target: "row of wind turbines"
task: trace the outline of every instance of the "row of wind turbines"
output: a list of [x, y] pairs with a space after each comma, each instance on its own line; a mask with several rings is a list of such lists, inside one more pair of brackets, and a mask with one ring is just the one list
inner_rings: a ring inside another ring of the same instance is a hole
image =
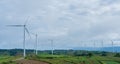
[[[91, 45], [94, 49], [95, 51], [97, 47], [98, 48], [101, 48], [101, 51], [104, 51], [104, 49], [102, 48], [111, 46], [112, 47], [112, 51], [110, 52], [114, 52], [112, 53], [117, 52], [114, 47], [114, 46], [118, 46], [118, 44], [114, 43], [116, 42], [114, 41], [119, 42], [119, 40], [87, 40], [89, 41], [84, 40], [86, 41], [81, 41], [81, 43], [83, 46], [81, 47], [91, 47]], [[104, 45], [104, 41], [110, 42], [109, 43], [105, 44]], [[85, 42], [89, 42], [89, 44], [87, 43]], [[110, 46], [105, 46], [108, 45]], [[98, 43], [98, 44], [97, 45], [97, 43]]]
[[24, 24], [20, 25], [19, 24], [13, 25], [6, 25], [9, 27], [19, 27], [23, 28], [23, 58], [27, 57], [26, 56], [26, 34], [27, 32], [30, 37], [31, 39], [31, 34], [35, 36], [35, 53], [37, 56], [38, 52], [37, 48], [38, 40], [38, 34], [32, 33], [30, 33], [27, 27], [28, 17], [26, 21]]
[[[19, 24], [17, 25], [18, 24], [14, 25], [6, 25], [9, 27], [19, 27], [23, 28], [23, 56], [25, 59], [26, 55], [26, 44], [25, 46], [26, 40], [26, 34], [27, 32], [30, 37], [31, 39], [31, 34], [35, 36], [35, 51], [34, 51], [37, 56], [38, 52], [38, 48], [37, 50], [38, 45], [37, 47], [38, 41], [38, 34], [32, 33], [30, 33], [27, 27], [28, 17], [26, 21], [24, 24], [20, 25]], [[51, 49], [52, 56], [54, 54], [53, 41], [54, 40], [50, 40], [51, 41], [52, 51]], [[114, 53], [114, 45], [113, 47], [114, 43], [111, 39], [113, 50]], [[94, 48], [96, 46], [95, 42], [94, 44]], [[103, 46], [103, 40], [102, 42], [102, 48]], [[85, 46], [86, 48], [86, 45]]]

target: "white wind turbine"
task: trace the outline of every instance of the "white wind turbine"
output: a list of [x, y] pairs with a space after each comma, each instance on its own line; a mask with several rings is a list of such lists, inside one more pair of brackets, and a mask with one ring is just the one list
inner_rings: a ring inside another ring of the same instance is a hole
[[37, 47], [38, 43], [38, 34], [35, 34], [33, 33], [31, 34], [35, 36], [35, 53], [37, 56], [38, 52], [38, 48], [37, 50], [38, 45]]
[[55, 42], [51, 39], [48, 40], [51, 42], [51, 54], [54, 55], [54, 48], [53, 44], [55, 43], [52, 42]]
[[102, 46], [102, 50], [100, 51], [104, 51], [104, 41], [102, 40], [101, 42]]
[[30, 33], [27, 28], [27, 24], [26, 26], [28, 19], [28, 17], [26, 21], [23, 25], [9, 25], [7, 26], [14, 27], [22, 27], [23, 29], [23, 50], [24, 48], [23, 52], [23, 56], [25, 59], [26, 55], [26, 44], [25, 46], [26, 40], [26, 31], [28, 33], [31, 38]]
[[52, 55], [54, 55], [54, 51], [53, 40], [51, 40], [51, 45], [52, 49], [51, 53], [52, 51]]
[[112, 47], [112, 51], [114, 54], [114, 42], [115, 41], [111, 40]]

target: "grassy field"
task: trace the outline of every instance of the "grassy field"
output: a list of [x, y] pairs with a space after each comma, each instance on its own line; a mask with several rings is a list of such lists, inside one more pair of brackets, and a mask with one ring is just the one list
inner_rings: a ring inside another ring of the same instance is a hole
[[11, 64], [15, 64], [17, 63], [13, 62], [14, 60], [18, 58], [19, 57], [9, 56], [0, 56], [0, 64], [9, 64], [7, 63]]
[[[29, 55], [26, 57], [26, 61], [27, 60], [31, 61], [29, 60], [35, 60], [35, 62], [38, 61], [47, 62], [45, 63], [52, 64], [120, 64], [120, 57], [115, 57], [110, 54], [107, 55], [109, 56], [104, 56], [93, 54], [95, 55], [89, 56], [79, 56], [65, 55], [57, 55], [43, 54], [38, 54], [40, 55], [35, 56], [37, 55]], [[11, 56], [0, 56], [0, 64], [17, 64], [16, 61], [13, 61], [19, 58], [21, 57]]]
[[90, 57], [86, 56], [80, 56], [78, 57], [72, 56], [58, 55], [38, 55], [40, 56], [32, 57], [30, 58], [29, 56], [29, 60], [30, 59], [42, 61], [46, 62], [50, 64], [120, 64], [120, 58], [115, 57], [111, 57], [107, 56], [106, 57], [102, 56], [94, 56]]

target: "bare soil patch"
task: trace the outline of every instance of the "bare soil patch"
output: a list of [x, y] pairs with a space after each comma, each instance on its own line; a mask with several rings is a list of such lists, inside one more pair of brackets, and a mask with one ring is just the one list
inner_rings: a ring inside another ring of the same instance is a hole
[[17, 64], [50, 64], [45, 62], [33, 60], [23, 60], [25, 59], [17, 61]]

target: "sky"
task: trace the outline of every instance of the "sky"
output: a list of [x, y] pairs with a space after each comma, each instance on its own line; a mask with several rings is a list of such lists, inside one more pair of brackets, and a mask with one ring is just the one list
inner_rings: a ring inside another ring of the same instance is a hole
[[[104, 46], [111, 46], [111, 41], [109, 40], [116, 40], [118, 41], [114, 41], [115, 43], [115, 45], [119, 46], [120, 45], [119, 41], [120, 37], [120, 0], [0, 0], [0, 48], [3, 49], [23, 48], [23, 28], [21, 27], [9, 27], [6, 25], [13, 25], [15, 24], [20, 25], [18, 24], [23, 25], [27, 20], [27, 27], [30, 33], [37, 33], [39, 38], [38, 39], [38, 49], [41, 50], [51, 49], [51, 44], [50, 40], [53, 40], [54, 42], [54, 48], [57, 49], [70, 49], [76, 47], [89, 46], [93, 46], [94, 42], [96, 43], [96, 46], [100, 47], [103, 40]], [[32, 38], [29, 37], [27, 33], [26, 36], [26, 48], [30, 49], [34, 49], [35, 45], [35, 36], [33, 35], [31, 35]], [[28, 21], [27, 19], [28, 17]]]

